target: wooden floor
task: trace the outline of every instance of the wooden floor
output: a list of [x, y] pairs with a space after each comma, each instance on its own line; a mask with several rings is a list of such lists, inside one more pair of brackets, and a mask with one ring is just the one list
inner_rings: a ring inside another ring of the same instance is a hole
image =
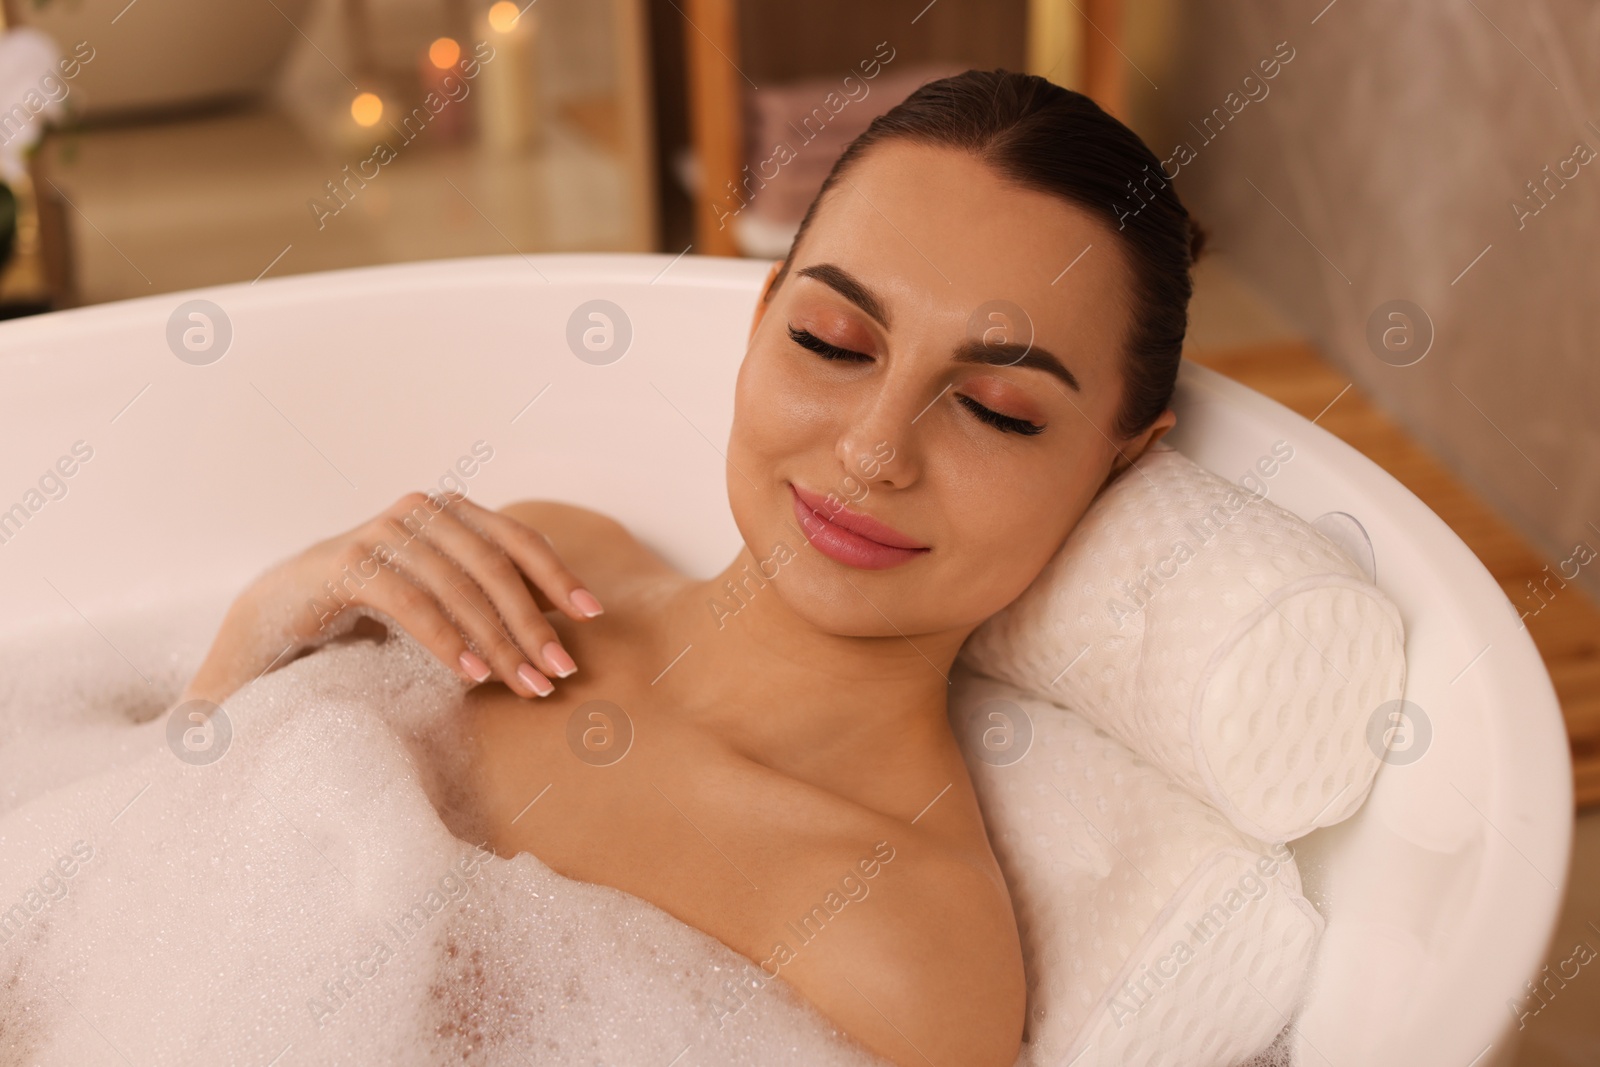
[[[1354, 387], [1338, 396], [1350, 380], [1321, 358], [1308, 343], [1278, 342], [1186, 352], [1187, 358], [1229, 376], [1311, 419], [1327, 408], [1317, 422], [1379, 464], [1435, 511], [1486, 565], [1514, 605], [1532, 604], [1526, 583], [1543, 575], [1547, 561], [1434, 458]], [[1600, 804], [1600, 610], [1578, 587], [1569, 584], [1544, 608], [1525, 622], [1548, 668], [1563, 711], [1572, 748], [1577, 807]]]

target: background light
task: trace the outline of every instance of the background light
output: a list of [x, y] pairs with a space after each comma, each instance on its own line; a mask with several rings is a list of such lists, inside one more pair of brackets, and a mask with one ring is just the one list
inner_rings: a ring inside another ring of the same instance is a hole
[[383, 106], [381, 99], [375, 94], [370, 92], [363, 92], [354, 98], [351, 105], [351, 115], [360, 126], [369, 127], [375, 125], [382, 116]]
[[489, 9], [488, 17], [491, 27], [498, 32], [504, 33], [510, 31], [520, 15], [520, 10], [512, 0], [500, 0]]
[[459, 44], [454, 40], [448, 37], [442, 37], [433, 41], [428, 50], [429, 59], [434, 66], [440, 69], [446, 69], [451, 67], [460, 59], [461, 50]]

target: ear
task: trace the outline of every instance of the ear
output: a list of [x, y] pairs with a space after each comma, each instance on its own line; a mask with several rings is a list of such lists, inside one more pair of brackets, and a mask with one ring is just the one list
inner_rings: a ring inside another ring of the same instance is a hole
[[771, 294], [771, 288], [784, 261], [773, 262], [763, 283], [760, 297], [754, 311], [747, 341], [752, 340], [755, 332], [765, 314]]
[[1128, 445], [1121, 448], [1121, 453], [1113, 462], [1110, 474], [1112, 477], [1129, 467], [1176, 424], [1176, 413], [1168, 408], [1142, 433], [1130, 441]]

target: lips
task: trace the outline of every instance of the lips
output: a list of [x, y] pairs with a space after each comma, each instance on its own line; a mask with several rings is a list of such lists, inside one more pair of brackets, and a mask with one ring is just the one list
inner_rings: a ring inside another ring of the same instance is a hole
[[810, 543], [828, 557], [847, 565], [863, 569], [886, 569], [909, 561], [927, 552], [929, 548], [880, 521], [846, 508], [835, 510], [828, 505], [825, 498], [790, 483], [796, 517]]

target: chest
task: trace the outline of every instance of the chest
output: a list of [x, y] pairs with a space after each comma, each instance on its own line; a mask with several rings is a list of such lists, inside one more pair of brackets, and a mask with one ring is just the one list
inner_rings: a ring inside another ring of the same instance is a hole
[[773, 926], [783, 921], [774, 906], [789, 895], [780, 889], [829, 864], [842, 827], [854, 838], [872, 839], [867, 817], [828, 795], [733, 754], [714, 735], [681, 721], [650, 687], [648, 664], [630, 663], [628, 644], [607, 645], [589, 635], [585, 645], [569, 644], [581, 670], [557, 684], [557, 693], [540, 700], [522, 699], [501, 685], [482, 685], [469, 693], [463, 709], [468, 718], [469, 752], [465, 778], [471, 784], [472, 804], [490, 847], [504, 857], [527, 851], [563, 876], [619, 889], [639, 897], [747, 955], [768, 946]]

